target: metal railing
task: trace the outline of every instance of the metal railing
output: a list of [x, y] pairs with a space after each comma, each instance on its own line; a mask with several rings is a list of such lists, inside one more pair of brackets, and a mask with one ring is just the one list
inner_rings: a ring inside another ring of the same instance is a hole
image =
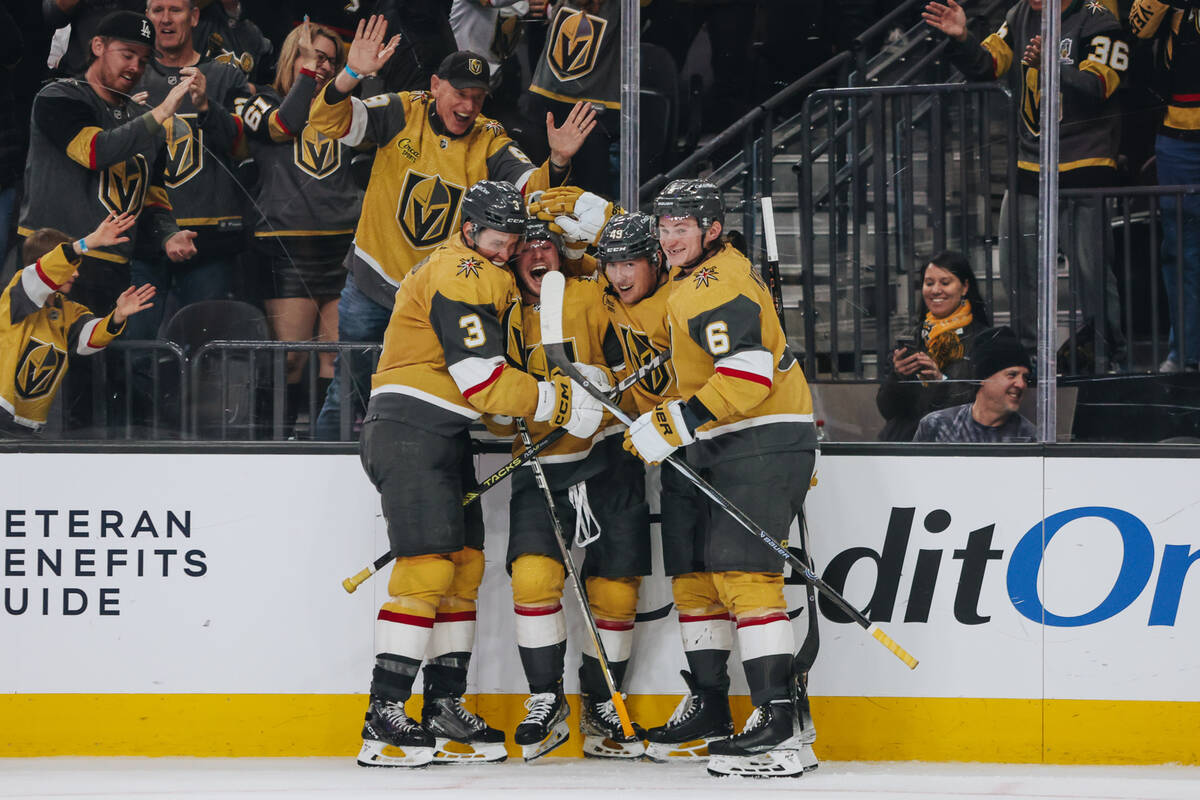
[[[856, 378], [870, 377], [863, 355], [890, 353], [894, 320], [912, 322], [914, 287], [909, 274], [919, 259], [951, 246], [973, 256], [972, 262], [983, 265], [980, 278], [985, 298], [994, 309], [996, 279], [992, 267], [992, 250], [998, 238], [989, 200], [993, 183], [1016, 191], [1016, 136], [1011, 134], [1016, 121], [1004, 89], [996, 83], [912, 85], [817, 90], [804, 101], [803, 151], [811, 154], [797, 165], [805, 366], [809, 375], [827, 372], [835, 379], [844, 371], [842, 355], [849, 355], [849, 369]], [[828, 364], [818, 364], [818, 353], [828, 353]], [[817, 290], [821, 279], [827, 295], [823, 300]], [[843, 330], [844, 316], [849, 316], [848, 332]], [[842, 340], [849, 333], [849, 348]]]

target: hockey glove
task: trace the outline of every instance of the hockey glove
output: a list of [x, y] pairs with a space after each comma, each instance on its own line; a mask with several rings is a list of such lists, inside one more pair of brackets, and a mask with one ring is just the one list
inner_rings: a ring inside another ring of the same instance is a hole
[[553, 425], [565, 428], [570, 435], [583, 439], [589, 439], [599, 427], [603, 416], [603, 407], [583, 387], [565, 375], [553, 375], [549, 381], [538, 382], [539, 398], [534, 420], [540, 422], [549, 422]]
[[581, 250], [583, 246], [594, 245], [605, 225], [614, 212], [613, 204], [599, 195], [584, 191], [576, 187], [557, 187], [545, 191], [535, 200], [529, 203], [529, 213], [551, 222], [551, 230], [562, 235], [569, 251], [573, 249]]
[[601, 391], [607, 393], [611, 391], [614, 385], [612, 372], [604, 367], [577, 362], [573, 362], [575, 367], [590, 383]]
[[678, 448], [692, 443], [695, 439], [684, 418], [684, 406], [681, 400], [672, 400], [662, 402], [636, 419], [625, 433], [623, 447], [646, 462], [652, 464], [660, 462], [670, 455]]

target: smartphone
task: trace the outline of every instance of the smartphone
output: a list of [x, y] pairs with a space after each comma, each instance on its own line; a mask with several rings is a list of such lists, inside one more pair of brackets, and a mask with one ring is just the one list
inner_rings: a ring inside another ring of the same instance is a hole
[[905, 357], [917, 352], [919, 349], [915, 339], [902, 337], [897, 340], [896, 345], [896, 349], [903, 351], [901, 356]]

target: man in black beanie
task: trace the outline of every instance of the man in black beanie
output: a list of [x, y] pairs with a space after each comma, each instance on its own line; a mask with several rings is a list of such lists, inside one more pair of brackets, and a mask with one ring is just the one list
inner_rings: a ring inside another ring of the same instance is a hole
[[1036, 430], [1033, 424], [1018, 412], [1025, 391], [1031, 384], [1031, 361], [1010, 327], [1002, 327], [986, 331], [978, 336], [971, 358], [976, 379], [980, 381], [974, 402], [933, 412], [922, 418], [913, 440], [919, 442], [1036, 442]]

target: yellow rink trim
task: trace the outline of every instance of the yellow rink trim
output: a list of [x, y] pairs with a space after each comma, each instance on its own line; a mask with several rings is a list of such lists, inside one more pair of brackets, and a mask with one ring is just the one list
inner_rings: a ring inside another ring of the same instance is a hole
[[[1200, 764], [1200, 703], [997, 699], [819, 697], [811, 700], [818, 730], [817, 756], [829, 760], [899, 760], [1082, 764]], [[148, 695], [0, 694], [0, 756], [21, 757], [73, 755], [100, 756], [352, 756], [358, 751], [361, 721], [366, 705], [365, 695], [246, 695], [190, 694]], [[524, 715], [524, 695], [484, 695], [468, 698], [468, 706], [509, 735], [509, 755], [519, 758], [519, 749], [511, 744], [511, 733]], [[646, 728], [666, 721], [679, 699], [677, 695], [641, 695], [628, 698], [631, 715]], [[577, 696], [570, 697], [572, 738], [555, 755], [580, 756]], [[751, 709], [747, 697], [734, 697], [734, 719], [740, 725]], [[418, 696], [410, 702], [409, 713], [418, 716], [421, 702]]]

